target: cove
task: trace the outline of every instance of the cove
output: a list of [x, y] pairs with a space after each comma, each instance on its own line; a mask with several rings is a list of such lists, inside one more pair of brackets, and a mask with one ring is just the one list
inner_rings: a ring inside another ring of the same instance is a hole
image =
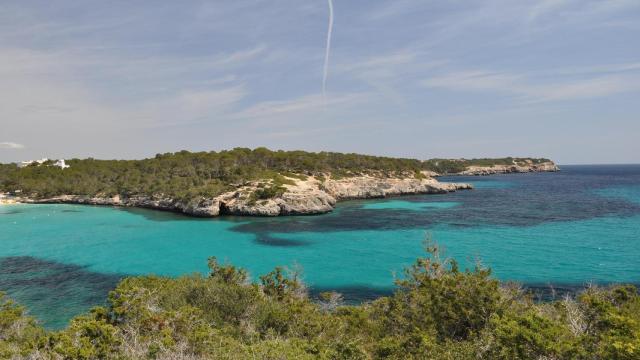
[[477, 260], [490, 267], [497, 278], [542, 286], [581, 286], [589, 282], [604, 283], [637, 282], [640, 277], [640, 166], [563, 167], [563, 172], [443, 179], [449, 181], [474, 183], [476, 190], [456, 193], [340, 203], [333, 213], [316, 216], [265, 218], [232, 217], [201, 219], [158, 211], [75, 205], [9, 205], [0, 207], [0, 288], [29, 308], [32, 313], [50, 327], [62, 327], [73, 316], [103, 302], [107, 293], [123, 276], [149, 274], [174, 276], [206, 271], [207, 257], [212, 256], [249, 270], [254, 279], [278, 266], [301, 267], [307, 284], [315, 291], [334, 289], [343, 292], [350, 301], [366, 300], [392, 291], [394, 275], [399, 276], [404, 268], [423, 255], [422, 244], [427, 237], [444, 246], [447, 255], [454, 257], [465, 266], [474, 266]]

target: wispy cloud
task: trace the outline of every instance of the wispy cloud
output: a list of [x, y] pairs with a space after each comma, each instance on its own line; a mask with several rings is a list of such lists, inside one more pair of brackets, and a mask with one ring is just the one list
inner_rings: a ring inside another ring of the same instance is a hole
[[[636, 63], [619, 65], [577, 68], [572, 71], [562, 70], [547, 73], [544, 78], [552, 77], [552, 80], [543, 82], [538, 79], [540, 74], [536, 77], [526, 73], [521, 74], [505, 72], [494, 72], [477, 70], [452, 72], [426, 79], [422, 83], [424, 87], [439, 88], [455, 91], [493, 93], [501, 93], [515, 96], [526, 102], [538, 102], [587, 99], [610, 96], [617, 93], [640, 91], [640, 75], [634, 73], [623, 76], [615, 74], [616, 72], [640, 70]], [[586, 75], [590, 76], [577, 78], [563, 75]]]
[[570, 4], [576, 0], [543, 0], [536, 2], [530, 7], [526, 16], [528, 22], [532, 22], [544, 15], [550, 12], [555, 11], [564, 7]]
[[518, 79], [521, 79], [521, 76], [503, 73], [476, 70], [474, 71], [465, 71], [448, 73], [443, 75], [433, 77], [428, 79], [423, 82], [424, 85], [430, 87], [461, 91], [478, 91], [493, 90], [519, 93]]
[[21, 149], [25, 148], [25, 146], [21, 144], [13, 142], [0, 142], [0, 149]]
[[232, 87], [212, 90], [196, 91], [188, 91], [181, 94], [177, 99], [181, 106], [182, 110], [198, 114], [204, 114], [212, 112], [221, 112], [230, 106], [237, 103], [247, 95], [247, 92], [244, 86], [234, 86]]
[[416, 59], [419, 55], [414, 51], [408, 50], [394, 51], [390, 53], [376, 55], [361, 59], [352, 59], [348, 62], [337, 65], [337, 70], [347, 72], [357, 70], [387, 69], [390, 67], [404, 66], [405, 65], [414, 63]]
[[[626, 63], [606, 64], [590, 66], [576, 66], [569, 68], [565, 68], [555, 69], [551, 71], [547, 71], [546, 74], [565, 75], [597, 74], [616, 73], [627, 72], [640, 71], [640, 62], [632, 62], [630, 63]], [[541, 74], [544, 74], [546, 72], [543, 71]]]
[[417, 49], [401, 49], [399, 50], [377, 55], [343, 61], [335, 66], [335, 70], [339, 75], [348, 77], [354, 81], [365, 84], [375, 91], [397, 104], [402, 104], [406, 102], [404, 93], [412, 90], [413, 79], [421, 76], [427, 71], [445, 65], [447, 61], [432, 58], [426, 53]]
[[375, 21], [382, 20], [389, 17], [399, 16], [416, 8], [418, 5], [415, 0], [394, 0], [396, 1], [387, 2], [379, 6], [375, 7], [370, 11], [366, 15], [366, 19], [370, 21]]
[[[232, 115], [233, 118], [242, 119], [270, 119], [275, 117], [292, 116], [290, 115], [301, 116], [312, 113], [321, 113], [327, 109], [333, 109], [334, 112], [336, 106], [345, 105], [354, 106], [366, 98], [366, 94], [353, 94], [332, 95], [325, 98], [319, 94], [317, 95], [309, 95], [287, 100], [266, 101], [258, 103], [236, 113]], [[305, 118], [298, 117], [299, 121]]]

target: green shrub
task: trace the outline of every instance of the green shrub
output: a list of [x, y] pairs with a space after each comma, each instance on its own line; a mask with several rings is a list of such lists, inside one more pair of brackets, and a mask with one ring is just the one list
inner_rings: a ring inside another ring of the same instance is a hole
[[261, 277], [259, 284], [249, 282], [247, 272], [231, 265], [221, 265], [214, 257], [209, 260], [210, 276], [192, 275], [175, 278], [145, 276], [125, 278], [109, 295], [106, 307], [94, 308], [90, 313], [74, 318], [66, 329], [48, 333], [26, 315], [24, 309], [0, 294], [0, 358], [95, 359], [387, 359], [581, 359], [587, 360], [634, 359], [640, 358], [640, 296], [634, 286], [587, 289], [576, 298], [537, 304], [527, 295], [512, 287], [500, 286], [487, 269], [460, 270], [454, 261], [441, 257], [436, 246], [428, 246], [428, 256], [416, 261], [398, 281], [398, 288], [393, 295], [359, 305], [326, 305], [336, 294], [325, 294], [318, 303], [308, 297], [298, 272], [287, 272], [281, 267]]

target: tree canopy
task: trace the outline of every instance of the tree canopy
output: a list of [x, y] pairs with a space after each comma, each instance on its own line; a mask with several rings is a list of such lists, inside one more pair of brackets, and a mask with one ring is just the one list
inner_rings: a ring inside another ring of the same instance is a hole
[[[153, 158], [138, 160], [117, 160], [73, 159], [66, 161], [70, 168], [64, 169], [46, 164], [28, 166], [20, 168], [14, 164], [0, 164], [0, 192], [10, 192], [21, 191], [22, 194], [37, 198], [43, 198], [61, 195], [111, 196], [116, 195], [130, 196], [135, 195], [155, 196], [159, 195], [180, 199], [189, 199], [198, 196], [216, 196], [249, 181], [264, 179], [271, 179], [283, 183], [282, 174], [292, 177], [311, 175], [341, 177], [372, 173], [382, 176], [414, 176], [423, 170], [435, 171], [443, 174], [460, 172], [470, 165], [484, 165], [521, 163], [526, 160], [540, 162], [548, 159], [517, 159], [511, 158], [495, 159], [449, 160], [438, 159], [423, 161], [415, 159], [395, 158], [346, 153], [291, 151], [272, 151], [265, 148], [237, 148], [229, 151], [195, 152], [182, 151], [175, 153], [158, 154]], [[273, 196], [270, 192], [261, 196]], [[277, 183], [273, 191], [278, 191]]]

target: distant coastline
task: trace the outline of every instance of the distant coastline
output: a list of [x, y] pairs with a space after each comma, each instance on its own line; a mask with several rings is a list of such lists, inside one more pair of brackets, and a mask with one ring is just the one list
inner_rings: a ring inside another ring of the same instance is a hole
[[246, 184], [233, 191], [227, 192], [213, 198], [202, 198], [186, 201], [165, 197], [139, 195], [128, 197], [117, 195], [110, 197], [101, 197], [81, 195], [64, 195], [47, 198], [14, 197], [12, 201], [27, 204], [49, 204], [56, 203], [135, 207], [176, 212], [199, 217], [213, 217], [225, 215], [252, 216], [312, 215], [331, 212], [338, 201], [350, 199], [369, 199], [400, 195], [437, 194], [472, 189], [472, 185], [464, 183], [444, 183], [432, 178], [396, 178], [363, 176], [335, 179], [327, 179], [321, 182], [312, 176], [304, 180], [292, 178], [286, 178], [294, 183], [283, 185], [285, 191], [271, 198], [256, 200], [252, 195], [264, 185], [259, 182]]
[[473, 165], [466, 167], [466, 169], [460, 172], [452, 173], [446, 173], [445, 175], [477, 176], [482, 176], [498, 174], [515, 173], [544, 172], [555, 172], [560, 171], [560, 167], [556, 165], [553, 161], [546, 161], [539, 163], [528, 162], [523, 164], [517, 164], [507, 165], [499, 164], [487, 166], [477, 166]]
[[[23, 203], [30, 204], [57, 203], [136, 207], [176, 212], [199, 217], [214, 217], [224, 215], [256, 216], [310, 215], [331, 212], [338, 201], [350, 199], [367, 199], [410, 194], [438, 194], [474, 188], [468, 183], [440, 183], [436, 177], [447, 175], [487, 175], [504, 173], [553, 172], [560, 170], [552, 160], [528, 158], [476, 159], [439, 159], [425, 160], [389, 158], [354, 154], [271, 151], [263, 148], [253, 149], [236, 149], [224, 152], [159, 154], [153, 159], [127, 161], [83, 160], [33, 161], [21, 166], [1, 165], [0, 188], [2, 203]], [[54, 165], [64, 163], [64, 167]]]

